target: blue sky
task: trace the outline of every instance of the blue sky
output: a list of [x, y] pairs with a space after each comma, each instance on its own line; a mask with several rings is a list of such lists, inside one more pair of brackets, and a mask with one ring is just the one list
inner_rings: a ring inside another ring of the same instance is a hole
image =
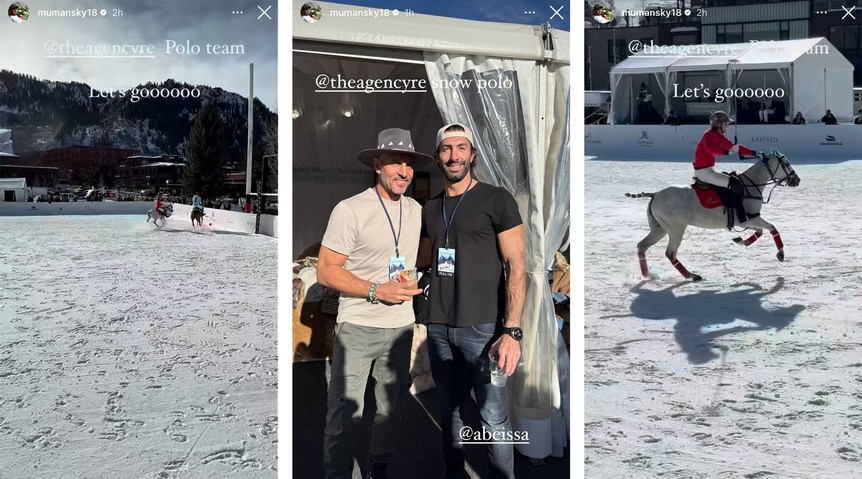
[[[536, 25], [543, 23], [550, 20], [551, 27], [570, 32], [571, 4], [569, 0], [440, 0], [433, 1], [423, 0], [336, 0], [335, 3], [378, 8], [397, 9], [401, 10], [412, 9], [414, 13], [450, 17], [456, 17], [471, 20]], [[583, 16], [582, 5], [579, 9], [579, 16]], [[555, 10], [559, 11], [559, 15], [555, 15]], [[566, 20], [561, 20], [560, 15]]]

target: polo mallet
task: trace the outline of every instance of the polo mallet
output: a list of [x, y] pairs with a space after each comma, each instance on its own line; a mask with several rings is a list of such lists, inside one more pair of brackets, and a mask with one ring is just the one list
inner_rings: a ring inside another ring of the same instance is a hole
[[[750, 156], [743, 156], [741, 152], [738, 149], [737, 153], [739, 161], [743, 161], [747, 159], [751, 159], [756, 158], [759, 156], [757, 154]], [[733, 144], [738, 146], [737, 131], [737, 123], [738, 122], [734, 121], [734, 140]]]

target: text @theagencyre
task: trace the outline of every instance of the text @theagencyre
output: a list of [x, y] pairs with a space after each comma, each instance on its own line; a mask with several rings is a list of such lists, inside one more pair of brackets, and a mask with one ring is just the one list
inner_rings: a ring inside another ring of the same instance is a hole
[[[702, 45], [656, 45], [653, 40], [646, 44], [640, 40], [636, 39], [630, 41], [627, 46], [629, 54], [635, 54], [642, 53], [648, 56], [653, 55], [680, 55], [703, 56], [728, 56], [741, 54], [747, 52], [748, 48], [741, 48], [735, 44], [726, 44], [714, 45], [710, 44]], [[804, 52], [808, 55], [825, 55], [829, 54], [829, 50], [828, 45], [814, 45]], [[747, 44], [756, 44], [761, 43], [765, 44], [765, 51], [773, 51], [777, 53], [782, 49], [772, 40], [763, 42], [756, 40], [749, 40]]]
[[243, 44], [222, 44], [206, 43], [201, 45], [188, 41], [165, 40], [161, 49], [154, 44], [122, 44], [100, 43], [78, 43], [67, 40], [62, 41], [56, 40], [47, 40], [43, 45], [43, 51], [47, 56], [94, 57], [149, 57], [157, 54], [176, 55], [245, 55], [245, 48]]
[[514, 86], [510, 78], [486, 78], [478, 79], [458, 78], [429, 80], [422, 78], [413, 78], [409, 79], [401, 78], [374, 79], [362, 78], [346, 78], [339, 74], [335, 76], [320, 74], [315, 78], [316, 92], [348, 91], [369, 93], [380, 92], [398, 92], [402, 93], [427, 91], [429, 87], [434, 88], [471, 88], [475, 85], [478, 89], [496, 89], [501, 88], [510, 89]]

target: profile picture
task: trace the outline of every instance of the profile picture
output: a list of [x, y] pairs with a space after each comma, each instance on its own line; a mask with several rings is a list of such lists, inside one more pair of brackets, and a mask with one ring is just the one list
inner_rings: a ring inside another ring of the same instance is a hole
[[28, 19], [30, 15], [30, 11], [28, 6], [22, 2], [15, 2], [10, 5], [8, 9], [8, 13], [10, 20], [16, 23], [23, 23]]
[[307, 23], [315, 23], [321, 19], [322, 13], [321, 7], [315, 2], [306, 2], [301, 6], [300, 14], [303, 20]]
[[613, 6], [605, 2], [597, 2], [592, 8], [591, 13], [595, 22], [602, 24], [606, 24], [611, 22], [614, 18], [614, 13]]

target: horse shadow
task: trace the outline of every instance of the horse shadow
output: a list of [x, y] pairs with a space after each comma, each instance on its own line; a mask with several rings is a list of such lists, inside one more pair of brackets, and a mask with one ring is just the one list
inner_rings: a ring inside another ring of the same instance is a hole
[[638, 296], [631, 303], [631, 315], [643, 319], [664, 320], [675, 319], [674, 337], [690, 363], [703, 364], [721, 357], [715, 350], [726, 351], [728, 347], [715, 344], [716, 339], [732, 334], [773, 329], [779, 331], [789, 326], [805, 308], [801, 303], [773, 309], [765, 309], [762, 300], [766, 297], [779, 291], [784, 285], [784, 278], [779, 277], [772, 288], [765, 290], [758, 284], [749, 282], [733, 285], [744, 289], [724, 292], [713, 290], [700, 291], [692, 294], [677, 295], [673, 290], [690, 282], [681, 282], [659, 290], [644, 289], [647, 279], [635, 285], [630, 291]]

